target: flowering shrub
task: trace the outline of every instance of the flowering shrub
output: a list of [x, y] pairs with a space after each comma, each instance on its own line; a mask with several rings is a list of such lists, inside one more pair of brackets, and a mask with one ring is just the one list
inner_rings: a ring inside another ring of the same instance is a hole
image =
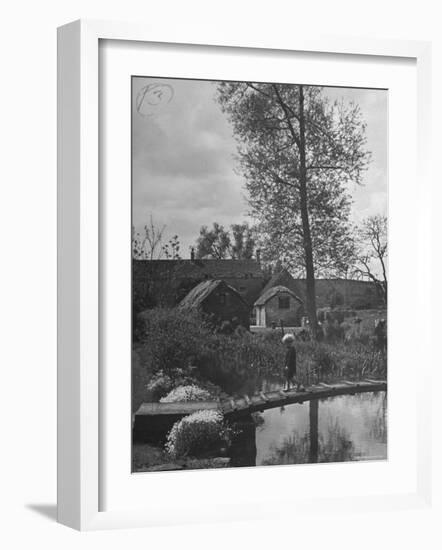
[[223, 423], [223, 417], [222, 413], [216, 410], [201, 410], [183, 418], [175, 423], [168, 435], [165, 449], [172, 458], [176, 458], [189, 455], [196, 456], [212, 449], [218, 445], [225, 443], [226, 437], [226, 430]]
[[189, 401], [203, 401], [210, 400], [211, 396], [208, 391], [199, 387], [195, 385], [187, 385], [185, 386], [179, 386], [170, 391], [166, 396], [161, 398], [160, 401], [162, 403], [167, 403]]

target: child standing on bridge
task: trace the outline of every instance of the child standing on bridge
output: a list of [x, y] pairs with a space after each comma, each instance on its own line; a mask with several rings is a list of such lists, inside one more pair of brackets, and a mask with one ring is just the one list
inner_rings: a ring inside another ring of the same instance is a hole
[[[289, 391], [294, 378], [296, 380], [296, 372], [297, 368], [296, 359], [296, 350], [294, 345], [295, 339], [294, 335], [289, 333], [285, 335], [282, 339], [282, 343], [286, 348], [286, 352], [284, 366], [284, 373], [286, 380], [286, 386], [284, 391]], [[297, 389], [299, 390], [299, 383], [296, 381], [297, 385]]]

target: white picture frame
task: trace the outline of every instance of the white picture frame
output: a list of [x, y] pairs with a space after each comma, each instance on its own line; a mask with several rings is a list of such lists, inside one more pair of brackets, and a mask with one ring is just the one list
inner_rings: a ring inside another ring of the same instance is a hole
[[[261, 509], [266, 500], [265, 490], [261, 498], [241, 501], [228, 513], [218, 514], [223, 501], [217, 498], [218, 507], [211, 509], [195, 489], [190, 513], [179, 514], [179, 502], [174, 513], [166, 514], [167, 503], [139, 508], [122, 505], [109, 510], [102, 510], [100, 486], [103, 482], [102, 459], [103, 446], [100, 420], [102, 392], [100, 377], [102, 369], [100, 347], [101, 325], [100, 303], [102, 299], [100, 233], [100, 140], [99, 49], [101, 40], [125, 41], [128, 45], [141, 42], [174, 44], [178, 50], [183, 45], [260, 50], [267, 49], [277, 53], [296, 51], [322, 54], [413, 59], [417, 68], [417, 158], [419, 177], [418, 194], [419, 288], [415, 294], [423, 314], [421, 327], [422, 345], [430, 346], [429, 338], [430, 300], [431, 248], [430, 219], [431, 214], [429, 162], [430, 80], [430, 43], [335, 37], [281, 36], [279, 40], [268, 44], [264, 36], [254, 36], [251, 32], [239, 37], [224, 31], [218, 36], [206, 37], [203, 29], [196, 35], [188, 36], [185, 29], [170, 36], [157, 32], [154, 27], [116, 22], [76, 21], [58, 29], [58, 349], [58, 522], [80, 530], [148, 526], [178, 522], [207, 521], [262, 517]], [[416, 384], [416, 485], [414, 491], [340, 497], [333, 500], [333, 509], [344, 511], [357, 508], [365, 511], [428, 505], [431, 495], [430, 439], [430, 402], [424, 388], [429, 386], [431, 362], [427, 361]], [[302, 510], [307, 513], [330, 507], [329, 499], [320, 497], [302, 500]], [[290, 495], [281, 493], [271, 496], [284, 502], [284, 509], [301, 509]], [[219, 479], [219, 472], [199, 472], [193, 480]], [[195, 476], [190, 472], [169, 474], [173, 476]]]

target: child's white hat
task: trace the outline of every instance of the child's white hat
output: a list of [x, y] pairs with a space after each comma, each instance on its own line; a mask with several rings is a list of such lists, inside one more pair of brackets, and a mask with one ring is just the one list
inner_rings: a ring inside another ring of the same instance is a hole
[[282, 339], [282, 343], [291, 343], [295, 341], [295, 336], [291, 333], [287, 333], [289, 334], [285, 334]]

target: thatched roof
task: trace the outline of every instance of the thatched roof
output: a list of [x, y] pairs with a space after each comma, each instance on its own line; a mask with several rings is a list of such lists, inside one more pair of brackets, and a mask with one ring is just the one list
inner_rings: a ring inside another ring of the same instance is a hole
[[183, 299], [177, 307], [189, 309], [198, 309], [204, 301], [213, 291], [219, 287], [223, 290], [227, 291], [234, 295], [242, 302], [247, 305], [239, 293], [232, 287], [221, 280], [208, 280], [202, 282], [193, 288]]
[[280, 285], [272, 287], [262, 293], [253, 306], [262, 306], [266, 304], [270, 299], [280, 294], [288, 294], [301, 303], [303, 301], [292, 291], [287, 287]]
[[270, 289], [277, 286], [283, 286], [287, 288], [299, 296], [301, 295], [302, 289], [298, 287], [298, 283], [299, 279], [295, 280], [288, 270], [284, 267], [280, 272], [274, 273], [270, 280], [268, 281], [263, 290], [262, 293], [263, 294]]

